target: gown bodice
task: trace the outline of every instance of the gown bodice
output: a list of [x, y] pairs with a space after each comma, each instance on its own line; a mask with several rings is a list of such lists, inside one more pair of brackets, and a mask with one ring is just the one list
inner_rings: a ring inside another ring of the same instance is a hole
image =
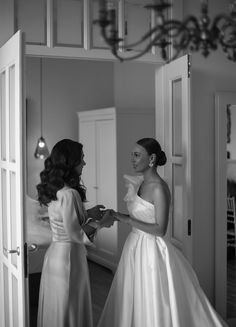
[[57, 192], [57, 200], [53, 201], [49, 204], [48, 210], [50, 225], [52, 232], [52, 240], [59, 242], [74, 242], [82, 244], [91, 245], [92, 244], [85, 233], [82, 228], [89, 220], [85, 209], [79, 194], [76, 190], [65, 186]]
[[135, 218], [141, 221], [143, 221], [149, 223], [154, 223], [156, 222], [155, 213], [155, 208], [153, 204], [145, 200], [139, 196], [138, 195], [138, 190], [143, 180], [143, 176], [132, 176], [124, 175], [124, 177], [126, 181], [126, 186], [128, 187], [128, 191], [124, 199], [127, 203], [127, 208], [131, 217]]

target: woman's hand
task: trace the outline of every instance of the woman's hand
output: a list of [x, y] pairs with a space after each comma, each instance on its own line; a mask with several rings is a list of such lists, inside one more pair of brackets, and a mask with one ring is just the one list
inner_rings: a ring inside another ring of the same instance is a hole
[[87, 210], [88, 216], [93, 220], [97, 220], [100, 221], [104, 214], [104, 210], [100, 210], [103, 209], [105, 209], [105, 206], [103, 205], [97, 205]]
[[112, 213], [114, 211], [110, 209], [103, 211], [103, 215], [100, 221], [99, 222], [100, 228], [104, 227], [108, 227], [107, 228], [112, 226], [113, 225], [115, 220]]
[[125, 223], [129, 224], [130, 222], [130, 216], [128, 215], [113, 211], [112, 210], [112, 214], [114, 219], [119, 221]]

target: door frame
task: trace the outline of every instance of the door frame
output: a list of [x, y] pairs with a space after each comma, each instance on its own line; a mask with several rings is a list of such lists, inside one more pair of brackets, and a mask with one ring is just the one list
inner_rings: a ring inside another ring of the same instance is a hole
[[[224, 319], [227, 318], [227, 240], [227, 227], [226, 223], [227, 215], [226, 217], [227, 208], [226, 204], [227, 190], [227, 160], [226, 155], [227, 133], [227, 127], [226, 104], [236, 104], [236, 92], [222, 92], [215, 92], [215, 305], [216, 309]], [[226, 320], [232, 327], [236, 322], [236, 316], [235, 318]]]

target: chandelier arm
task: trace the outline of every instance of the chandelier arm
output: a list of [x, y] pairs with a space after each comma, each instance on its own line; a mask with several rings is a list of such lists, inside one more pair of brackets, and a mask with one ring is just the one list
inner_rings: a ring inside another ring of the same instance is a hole
[[219, 42], [220, 43], [222, 47], [224, 47], [228, 49], [235, 49], [236, 47], [236, 40], [232, 41], [235, 43], [230, 44], [226, 42], [222, 39], [220, 39]]
[[[139, 45], [143, 43], [148, 39], [152, 37], [152, 35], [158, 32], [159, 29], [160, 31], [160, 26], [157, 26], [153, 28], [145, 34], [144, 35], [139, 41], [125, 45], [125, 48], [134, 48]], [[147, 48], [149, 49], [148, 50], [154, 45], [153, 39], [150, 43], [151, 45], [151, 46]], [[163, 32], [162, 29], [161, 27], [161, 31]]]
[[[95, 21], [100, 27], [103, 38], [110, 48], [113, 55], [121, 61], [137, 59], [149, 51], [153, 46], [158, 47], [161, 51], [161, 55], [164, 60], [169, 62], [177, 58], [182, 51], [192, 52], [197, 51], [201, 52], [203, 56], [207, 57], [212, 50], [216, 50], [219, 44], [222, 46], [223, 51], [227, 53], [227, 57], [231, 60], [236, 60], [236, 12], [233, 7], [229, 15], [223, 13], [217, 15], [212, 20], [208, 13], [207, 1], [202, 2], [200, 18], [192, 15], [187, 16], [183, 21], [165, 19], [164, 10], [171, 5], [164, 0], [159, 4], [151, 5], [147, 5], [146, 8], [155, 11], [155, 25], [147, 32], [139, 40], [129, 44], [125, 44], [125, 39], [120, 38], [117, 28], [115, 10], [105, 6], [106, 0], [100, 2], [100, 10], [99, 19]], [[137, 49], [139, 52], [134, 54], [134, 52], [126, 56], [127, 52], [125, 54], [118, 49], [133, 50]], [[172, 43], [173, 50], [171, 54], [172, 58], [167, 58], [167, 54], [168, 46]], [[142, 44], [144, 48], [141, 52], [138, 48]]]
[[236, 22], [231, 16], [224, 14], [221, 14], [217, 15], [213, 21], [212, 28], [215, 27], [219, 27], [216, 25], [220, 24], [220, 23], [223, 19], [223, 22], [226, 22], [232, 24], [232, 26], [236, 27]]
[[151, 43], [150, 43], [142, 50], [136, 54], [129, 56], [123, 56], [122, 57], [121, 52], [118, 51], [118, 47], [115, 46], [111, 47], [112, 54], [121, 61], [126, 61], [130, 60], [137, 59], [142, 56], [146, 53], [154, 46], [155, 46], [156, 38], [154, 38]]
[[[159, 28], [158, 27], [154, 27], [156, 28], [153, 28], [144, 35], [139, 41], [125, 45], [125, 48], [134, 48], [143, 43], [148, 39], [152, 37], [152, 35], [156, 33], [157, 32]], [[113, 38], [108, 36], [107, 33], [105, 26], [101, 31], [102, 36], [105, 40], [110, 46], [114, 46], [114, 42], [118, 47], [119, 42], [125, 41], [123, 40], [125, 39], [117, 38]], [[151, 40], [151, 41], [147, 47], [145, 47], [146, 51], [149, 51], [154, 44], [153, 40]]]
[[[216, 16], [213, 23], [212, 30], [218, 30], [219, 32], [218, 40], [223, 49], [235, 49], [236, 47], [236, 23], [235, 19], [230, 16], [223, 14], [219, 14], [221, 15]], [[225, 35], [226, 35], [227, 30], [231, 30], [229, 29], [234, 29], [228, 34], [230, 35], [228, 40], [227, 40]]]

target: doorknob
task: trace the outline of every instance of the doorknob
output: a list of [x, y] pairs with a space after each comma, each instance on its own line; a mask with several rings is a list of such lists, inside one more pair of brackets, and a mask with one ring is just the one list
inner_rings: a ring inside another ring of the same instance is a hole
[[33, 243], [29, 245], [28, 246], [28, 251], [31, 252], [36, 252], [38, 249], [38, 245]]
[[5, 248], [3, 248], [6, 253], [11, 254], [15, 254], [16, 253], [19, 257], [20, 253], [20, 249], [18, 246], [17, 249], [11, 249], [9, 250], [4, 247]]

